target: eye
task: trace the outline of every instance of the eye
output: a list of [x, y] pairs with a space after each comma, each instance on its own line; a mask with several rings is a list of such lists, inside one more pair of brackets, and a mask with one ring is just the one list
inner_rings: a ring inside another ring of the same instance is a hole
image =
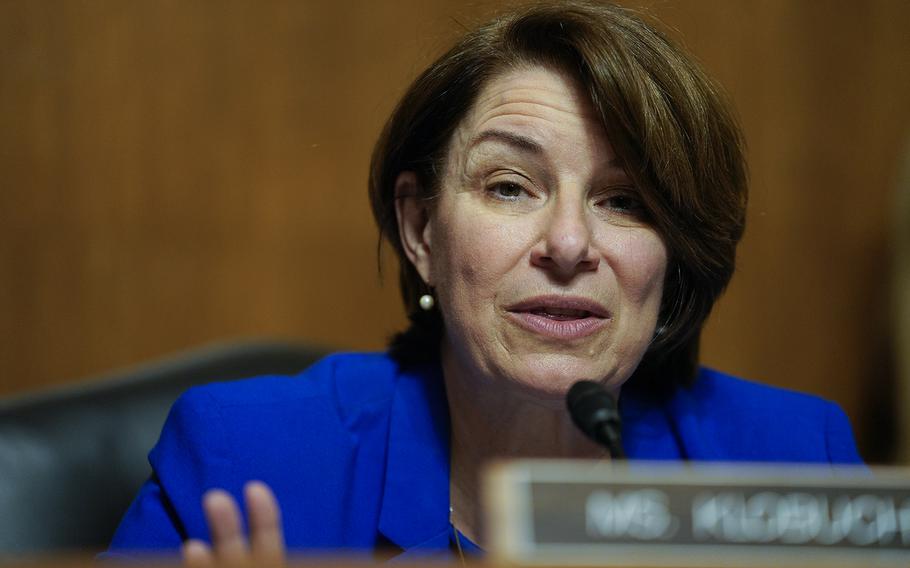
[[634, 189], [627, 187], [614, 187], [605, 189], [594, 197], [595, 205], [606, 212], [629, 216], [639, 217], [645, 213], [645, 206], [638, 194]]
[[498, 182], [491, 185], [487, 188], [487, 192], [497, 199], [505, 201], [515, 201], [521, 198], [528, 192], [519, 184], [512, 182]]
[[598, 200], [597, 205], [608, 212], [640, 220], [645, 220], [648, 212], [644, 204], [641, 199], [635, 191], [619, 189], [606, 193]]
[[633, 212], [641, 210], [643, 206], [640, 200], [635, 196], [628, 194], [617, 194], [608, 197], [603, 201], [604, 205], [614, 210], [624, 212]]

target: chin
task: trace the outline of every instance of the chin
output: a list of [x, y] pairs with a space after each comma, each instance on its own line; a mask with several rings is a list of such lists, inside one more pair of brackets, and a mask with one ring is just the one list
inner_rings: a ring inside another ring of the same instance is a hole
[[615, 368], [595, 368], [590, 361], [564, 355], [549, 355], [545, 357], [532, 357], [516, 369], [512, 369], [503, 373], [513, 387], [523, 396], [548, 406], [558, 405], [564, 407], [566, 394], [573, 384], [580, 380], [590, 380], [602, 383], [608, 386], [621, 385], [621, 381], [617, 381]]

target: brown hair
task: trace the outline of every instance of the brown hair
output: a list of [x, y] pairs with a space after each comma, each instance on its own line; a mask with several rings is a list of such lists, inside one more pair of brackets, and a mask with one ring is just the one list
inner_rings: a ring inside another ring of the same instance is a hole
[[572, 76], [584, 89], [626, 171], [637, 186], [654, 225], [670, 253], [656, 337], [634, 375], [667, 384], [689, 383], [697, 374], [700, 331], [714, 303], [728, 283], [734, 270], [736, 246], [744, 230], [747, 195], [747, 178], [740, 130], [720, 90], [687, 54], [632, 11], [612, 5], [579, 1], [536, 4], [511, 12], [467, 34], [414, 81], [387, 122], [373, 152], [369, 187], [373, 212], [381, 232], [393, 246], [400, 261], [400, 289], [411, 323], [410, 329], [392, 339], [392, 356], [405, 363], [437, 356], [444, 325], [438, 310], [423, 312], [416, 303], [427, 287], [403, 253], [395, 217], [394, 187], [397, 176], [404, 171], [415, 171], [422, 197], [431, 198], [438, 192], [450, 139], [484, 85], [493, 77], [516, 66], [539, 65], [550, 67]]

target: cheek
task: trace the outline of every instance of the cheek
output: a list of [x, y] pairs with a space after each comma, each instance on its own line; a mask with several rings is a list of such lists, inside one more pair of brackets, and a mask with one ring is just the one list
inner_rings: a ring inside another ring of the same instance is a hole
[[667, 264], [667, 251], [662, 241], [656, 233], [649, 229], [638, 229], [627, 234], [622, 238], [616, 239], [611, 256], [613, 269], [617, 276], [623, 293], [627, 301], [634, 305], [650, 308], [656, 311], [659, 307], [662, 295], [664, 278]]
[[478, 214], [458, 213], [449, 216], [450, 221], [438, 224], [433, 239], [433, 264], [434, 278], [441, 293], [447, 290], [458, 299], [469, 303], [473, 300], [494, 296], [508, 274], [521, 260], [524, 248], [516, 237], [515, 227]]

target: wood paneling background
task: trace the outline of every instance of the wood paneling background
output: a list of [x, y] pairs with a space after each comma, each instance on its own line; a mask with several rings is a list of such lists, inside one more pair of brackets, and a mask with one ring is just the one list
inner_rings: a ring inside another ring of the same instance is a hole
[[[4, 0], [0, 10], [0, 395], [64, 383], [214, 340], [243, 336], [289, 337], [352, 349], [381, 349], [386, 337], [403, 324], [393, 263], [387, 255], [385, 284], [377, 278], [376, 233], [369, 215], [365, 184], [370, 149], [383, 121], [408, 81], [463, 29], [498, 9], [493, 2], [465, 4], [456, 0], [324, 1]], [[884, 459], [894, 433], [893, 343], [889, 335], [889, 223], [900, 154], [910, 130], [910, 3], [900, 1], [670, 0], [636, 3], [666, 22], [732, 94], [747, 134], [752, 175], [750, 220], [733, 286], [718, 307], [705, 338], [705, 362], [762, 381], [814, 392], [839, 401], [852, 417], [867, 458]]]

